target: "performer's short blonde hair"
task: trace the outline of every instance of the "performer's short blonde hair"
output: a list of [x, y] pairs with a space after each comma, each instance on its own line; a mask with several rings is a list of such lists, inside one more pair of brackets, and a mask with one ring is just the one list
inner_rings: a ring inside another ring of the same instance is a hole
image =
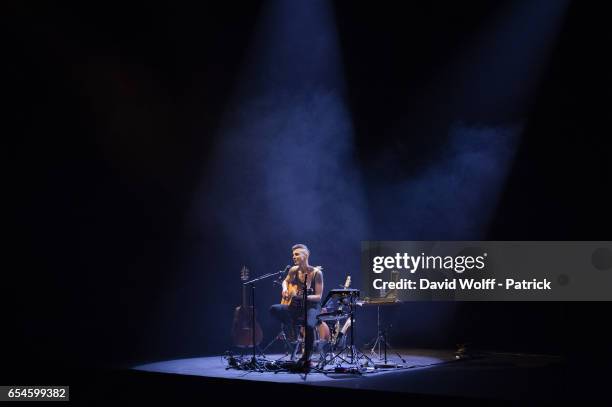
[[296, 244], [292, 247], [292, 251], [298, 249], [302, 249], [305, 253], [308, 258], [310, 254], [310, 252], [308, 248], [305, 244]]

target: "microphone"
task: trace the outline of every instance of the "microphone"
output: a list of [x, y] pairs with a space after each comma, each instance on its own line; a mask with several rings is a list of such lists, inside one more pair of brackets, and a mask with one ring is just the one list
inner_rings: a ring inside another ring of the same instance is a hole
[[286, 274], [289, 270], [291, 267], [291, 265], [287, 265], [283, 271], [281, 271], [281, 273], [278, 278], [273, 281], [273, 284], [276, 285], [281, 285], [284, 278], [284, 274]]
[[286, 275], [291, 267], [291, 265], [287, 265], [284, 270], [280, 271], [280, 274], [278, 278], [279, 280], [284, 278], [284, 275]]

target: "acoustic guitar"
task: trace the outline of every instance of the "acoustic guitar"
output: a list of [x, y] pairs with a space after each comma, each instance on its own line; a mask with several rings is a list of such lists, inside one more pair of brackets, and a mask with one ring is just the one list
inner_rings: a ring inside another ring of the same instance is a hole
[[287, 283], [287, 292], [284, 296], [283, 294], [280, 303], [286, 305], [290, 305], [294, 297], [297, 296], [299, 289], [298, 290], [298, 285], [296, 284]]
[[[263, 333], [261, 327], [256, 319], [253, 327], [253, 307], [247, 304], [246, 286], [243, 283], [242, 290], [242, 304], [235, 309], [232, 327], [232, 339], [235, 346], [240, 347], [253, 347], [253, 328], [255, 332], [255, 345], [259, 345], [263, 338]], [[249, 270], [244, 265], [240, 273], [242, 283], [249, 280]]]
[[[299, 284], [294, 284], [288, 281], [287, 286], [287, 293], [281, 297], [281, 304], [287, 305], [291, 305], [293, 299], [297, 296], [300, 291]], [[307, 294], [311, 294], [314, 290], [314, 285], [311, 284], [311, 288], [309, 288]], [[317, 266], [313, 268], [315, 269], [315, 273], [322, 270], [322, 266]]]

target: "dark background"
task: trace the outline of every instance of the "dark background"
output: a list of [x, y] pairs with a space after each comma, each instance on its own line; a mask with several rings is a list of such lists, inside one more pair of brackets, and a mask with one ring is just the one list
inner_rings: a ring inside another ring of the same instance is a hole
[[[232, 93], [261, 10], [259, 1], [230, 6], [205, 4], [187, 9], [169, 5], [27, 5], [12, 1], [6, 19], [5, 98], [10, 105], [5, 131], [8, 187], [4, 197], [12, 204], [3, 274], [3, 369], [63, 366], [127, 365], [166, 358], [218, 354], [229, 347], [233, 309], [240, 301], [239, 269], [243, 263], [260, 265], [254, 274], [282, 269], [289, 260], [289, 248], [295, 241], [284, 236], [257, 259], [225, 235], [216, 212], [225, 202], [205, 201], [200, 211], [208, 228], [195, 235], [185, 228], [193, 199], [207, 187], [201, 185], [218, 133], [220, 119]], [[548, 64], [529, 104], [523, 134], [511, 171], [483, 240], [610, 240], [609, 194], [612, 179], [609, 162], [609, 33], [600, 3], [572, 2]], [[384, 179], [410, 176], [426, 166], [445, 142], [443, 130], [454, 117], [437, 109], [424, 84], [434, 70], [499, 6], [498, 2], [435, 2], [404, 5], [333, 2], [342, 55], [349, 107], [355, 133], [356, 157], [366, 184], [378, 190]], [[596, 361], [598, 354], [609, 351], [610, 335], [605, 328], [610, 318], [608, 303], [414, 303], [389, 312], [394, 345], [450, 348], [466, 340], [479, 349], [564, 354], [571, 358]], [[411, 149], [401, 150], [403, 158], [384, 165], [371, 159], [382, 146], [397, 144], [397, 132], [386, 131], [387, 122], [401, 120], [410, 131]], [[379, 226], [372, 240], [413, 240], [397, 224], [372, 213]], [[277, 329], [264, 310], [276, 300], [278, 289], [267, 285], [260, 292], [261, 321], [268, 341]], [[341, 270], [343, 259], [329, 255], [316, 257], [318, 248], [329, 243], [322, 237], [312, 245], [314, 263]], [[365, 312], [362, 339], [372, 336], [373, 313]], [[343, 273], [328, 274], [328, 287], [343, 283]], [[461, 238], [439, 233], [435, 240]]]

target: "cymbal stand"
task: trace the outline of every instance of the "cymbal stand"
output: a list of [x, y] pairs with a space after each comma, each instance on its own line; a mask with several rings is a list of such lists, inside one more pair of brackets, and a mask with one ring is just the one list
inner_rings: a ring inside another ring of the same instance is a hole
[[[373, 342], [374, 342], [370, 352], [373, 356], [377, 357], [378, 361], [382, 361], [384, 358], [384, 365], [376, 365], [379, 367], [395, 367], [395, 364], [389, 364], [387, 360], [387, 350], [393, 350], [403, 363], [407, 363], [400, 353], [394, 350], [389, 344], [387, 340], [388, 332], [388, 328], [383, 332], [381, 328], [380, 321], [380, 305], [377, 305], [377, 336]], [[374, 349], [378, 349], [377, 353]]]

